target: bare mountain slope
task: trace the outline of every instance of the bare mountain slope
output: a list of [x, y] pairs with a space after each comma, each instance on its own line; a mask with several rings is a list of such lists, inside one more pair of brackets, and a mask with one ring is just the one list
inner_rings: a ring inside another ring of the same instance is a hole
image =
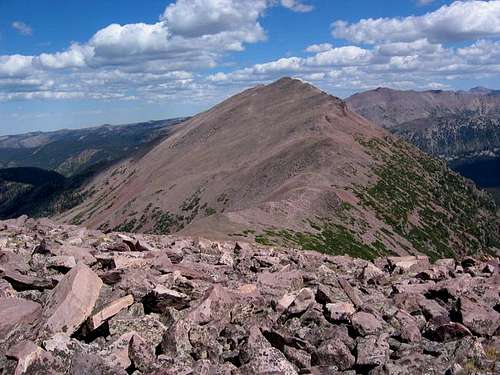
[[491, 251], [498, 235], [494, 214], [495, 206], [481, 193], [446, 168], [444, 164], [429, 158], [414, 148], [391, 137], [388, 133], [348, 110], [344, 102], [298, 80], [284, 78], [270, 85], [250, 89], [191, 119], [167, 139], [138, 160], [130, 160], [96, 178], [86, 190], [86, 202], [62, 216], [61, 220], [106, 229], [160, 233], [182, 232], [186, 234], [214, 237], [245, 236], [265, 244], [283, 242], [311, 249], [370, 257], [387, 253], [428, 252], [431, 256], [487, 250]]
[[395, 90], [387, 88], [379, 88], [374, 90], [356, 94], [347, 99], [350, 108], [370, 120], [388, 129], [398, 128], [403, 124], [416, 120], [426, 118], [437, 118], [449, 116], [469, 116], [474, 115], [500, 117], [500, 92], [484, 89], [473, 89], [469, 91], [449, 91], [435, 90], [418, 92], [411, 90], [407, 91]]

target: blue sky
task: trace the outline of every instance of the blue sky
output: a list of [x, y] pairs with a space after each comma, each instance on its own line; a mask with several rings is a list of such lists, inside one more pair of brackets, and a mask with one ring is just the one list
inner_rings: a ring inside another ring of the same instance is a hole
[[386, 0], [179, 0], [172, 1], [102, 0], [71, 1], [54, 0], [0, 0], [0, 135], [31, 131], [81, 127], [109, 123], [126, 123], [194, 114], [243, 89], [287, 75], [302, 78], [337, 96], [344, 97], [353, 93], [382, 86], [404, 89], [467, 89], [474, 86], [500, 87], [500, 1]]

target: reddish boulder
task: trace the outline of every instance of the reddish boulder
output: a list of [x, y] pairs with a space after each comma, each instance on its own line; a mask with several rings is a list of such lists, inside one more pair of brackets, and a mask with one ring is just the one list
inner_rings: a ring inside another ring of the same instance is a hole
[[69, 335], [73, 334], [78, 328], [91, 314], [97, 300], [102, 285], [102, 281], [92, 270], [82, 263], [80, 263], [66, 274], [53, 291], [49, 295], [43, 310], [42, 329], [50, 333], [65, 333]]
[[18, 298], [0, 298], [0, 338], [5, 338], [12, 329], [19, 325], [28, 325], [34, 322], [41, 314], [41, 305], [31, 301]]

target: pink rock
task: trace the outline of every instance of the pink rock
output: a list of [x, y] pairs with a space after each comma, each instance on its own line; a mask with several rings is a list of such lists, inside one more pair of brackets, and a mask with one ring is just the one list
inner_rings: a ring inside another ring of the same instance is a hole
[[352, 315], [356, 312], [356, 310], [353, 304], [344, 302], [340, 302], [336, 303], [326, 304], [326, 308], [330, 314], [330, 318], [335, 321], [349, 320]]
[[97, 300], [102, 285], [102, 281], [92, 270], [82, 263], [80, 263], [66, 274], [49, 296], [43, 310], [43, 323], [42, 328], [51, 333], [65, 333], [69, 335], [73, 334], [78, 328], [91, 314]]
[[6, 354], [7, 357], [17, 360], [17, 365], [15, 370], [14, 375], [18, 375], [25, 374], [29, 367], [33, 363], [44, 355], [44, 350], [31, 341], [21, 341], [9, 349]]
[[363, 336], [368, 335], [375, 334], [382, 329], [382, 325], [381, 321], [377, 319], [374, 315], [364, 312], [356, 312], [351, 318], [352, 323], [353, 327], [357, 330], [359, 334]]
[[399, 327], [402, 340], [406, 342], [419, 342], [422, 338], [421, 334], [416, 321], [412, 316], [403, 310], [400, 310], [396, 313], [395, 318], [399, 323]]
[[82, 262], [88, 265], [92, 265], [97, 262], [96, 258], [91, 254], [91, 249], [85, 248], [85, 247], [66, 245], [60, 247], [53, 250], [53, 254], [61, 256], [73, 256], [77, 263]]
[[500, 324], [500, 314], [490, 307], [474, 301], [468, 298], [462, 297], [460, 300], [460, 312], [462, 317], [462, 321], [464, 325], [476, 334], [488, 336], [493, 336], [498, 329]]
[[112, 302], [105, 306], [99, 311], [91, 316], [88, 321], [89, 329], [93, 330], [97, 329], [100, 326], [108, 319], [112, 317], [118, 313], [122, 310], [128, 307], [134, 303], [134, 299], [132, 295], [128, 295]]
[[314, 301], [315, 294], [311, 289], [307, 288], [301, 289], [291, 305], [288, 308], [288, 312], [293, 315], [302, 313], [308, 309], [308, 308]]
[[28, 325], [34, 322], [40, 315], [42, 306], [37, 303], [19, 298], [0, 298], [0, 337], [5, 338], [12, 329], [19, 325]]

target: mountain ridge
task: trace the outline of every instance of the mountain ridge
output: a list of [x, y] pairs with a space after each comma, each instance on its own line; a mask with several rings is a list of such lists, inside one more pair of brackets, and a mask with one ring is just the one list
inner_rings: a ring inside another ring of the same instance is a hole
[[[406, 254], [427, 251], [434, 257], [446, 254], [491, 250], [498, 234], [494, 222], [494, 207], [482, 193], [448, 170], [444, 164], [429, 158], [347, 108], [345, 102], [299, 80], [285, 78], [266, 86], [249, 89], [194, 117], [138, 160], [129, 160], [97, 176], [85, 190], [86, 202], [57, 218], [62, 221], [107, 230], [119, 230], [162, 234], [178, 232], [182, 234], [217, 238], [244, 237], [263, 243], [286, 243], [302, 247], [352, 253], [369, 258], [388, 253]], [[451, 195], [441, 198], [438, 190], [442, 183]], [[462, 210], [471, 211], [467, 218], [452, 220]], [[431, 228], [437, 224], [441, 230], [437, 234]], [[427, 242], [432, 243], [431, 250], [427, 250]], [[448, 213], [442, 218], [440, 211]]]

